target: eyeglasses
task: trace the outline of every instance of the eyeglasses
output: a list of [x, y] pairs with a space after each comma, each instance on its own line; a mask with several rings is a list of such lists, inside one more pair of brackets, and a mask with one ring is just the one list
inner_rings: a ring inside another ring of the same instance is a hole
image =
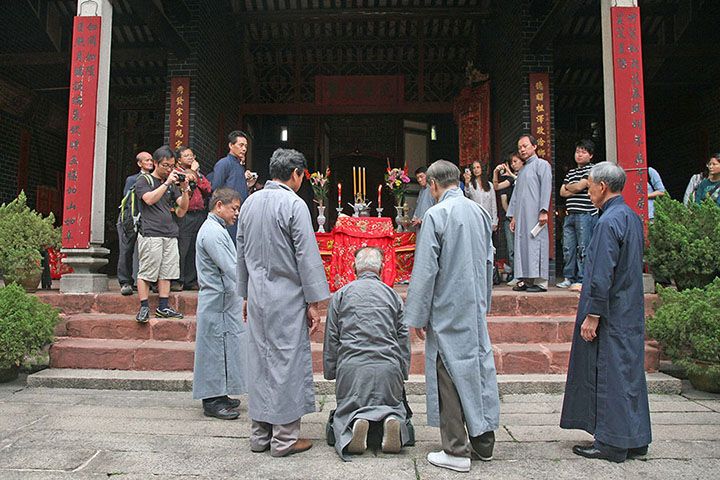
[[175, 164], [161, 163], [157, 166], [164, 168], [173, 168]]

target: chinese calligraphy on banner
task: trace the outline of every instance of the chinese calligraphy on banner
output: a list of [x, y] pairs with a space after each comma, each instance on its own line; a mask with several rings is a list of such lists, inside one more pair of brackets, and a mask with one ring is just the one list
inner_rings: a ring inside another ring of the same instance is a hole
[[404, 103], [404, 77], [400, 75], [388, 75], [386, 76], [316, 76], [316, 104], [325, 106], [336, 105], [386, 105]]
[[545, 73], [531, 73], [529, 76], [530, 88], [530, 107], [531, 133], [538, 142], [537, 155], [551, 163], [552, 163], [551, 126], [550, 121], [549, 74]]
[[92, 205], [92, 189], [96, 127], [99, 53], [101, 25], [101, 17], [74, 16], [69, 109], [64, 194], [63, 229], [62, 247], [67, 248], [89, 248], [90, 228]]
[[645, 221], [647, 217], [647, 175], [643, 80], [640, 13], [638, 7], [612, 7], [611, 11], [612, 31], [613, 65], [615, 89], [616, 125], [618, 163], [627, 171], [627, 183], [623, 191], [623, 196], [627, 204]]
[[[530, 93], [530, 117], [531, 133], [537, 142], [537, 148], [536, 153], [538, 157], [546, 160], [552, 165], [552, 143], [550, 116], [550, 93], [549, 74], [545, 73], [529, 73]], [[549, 228], [550, 258], [554, 258], [554, 228]], [[549, 214], [552, 220], [554, 209], [552, 197], [548, 214]], [[553, 224], [551, 219], [549, 227]]]
[[189, 95], [190, 77], [171, 78], [171, 105], [170, 144], [171, 148], [176, 149], [184, 145], [188, 146], [189, 124]]

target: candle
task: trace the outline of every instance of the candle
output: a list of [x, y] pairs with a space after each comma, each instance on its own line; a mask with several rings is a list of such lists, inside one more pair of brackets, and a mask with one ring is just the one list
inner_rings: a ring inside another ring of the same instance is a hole
[[341, 183], [338, 183], [337, 187], [338, 193], [338, 207], [340, 207], [342, 206], [341, 187]]
[[362, 193], [363, 201], [365, 200], [366, 196], [366, 178], [365, 167], [363, 167], [362, 170]]
[[382, 183], [378, 187], [378, 203], [377, 207], [380, 208], [382, 208], [381, 203]]
[[355, 197], [357, 194], [356, 174], [356, 167], [353, 167], [353, 196]]

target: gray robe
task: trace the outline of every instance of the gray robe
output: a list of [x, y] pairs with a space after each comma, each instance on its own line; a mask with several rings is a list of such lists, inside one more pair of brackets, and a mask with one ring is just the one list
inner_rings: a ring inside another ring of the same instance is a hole
[[419, 190], [417, 204], [415, 210], [413, 214], [413, 218], [422, 219], [427, 210], [431, 207], [436, 203], [434, 199], [430, 193], [430, 188], [427, 186]]
[[242, 317], [242, 298], [237, 295], [236, 286], [236, 249], [226, 229], [224, 220], [214, 214], [210, 213], [200, 229], [196, 241], [196, 266], [200, 290], [198, 295], [197, 316], [197, 329], [195, 349], [193, 385], [193, 399], [200, 399], [247, 392], [246, 375], [246, 356], [247, 348], [246, 327]]
[[312, 365], [307, 310], [308, 303], [321, 301], [331, 296], [307, 205], [288, 186], [269, 180], [263, 189], [248, 197], [240, 210], [237, 241], [238, 293], [247, 299], [248, 328], [248, 381], [249, 385], [248, 408], [251, 419], [276, 425], [294, 422], [304, 415], [315, 411]]
[[[513, 269], [515, 278], [549, 278], [549, 236], [548, 229], [552, 227], [553, 216], [549, 209], [552, 189], [552, 178], [551, 167], [548, 162], [534, 155], [525, 161], [525, 165], [520, 169], [506, 216], [515, 219], [515, 230], [514, 234], [515, 248]], [[531, 235], [531, 231], [538, 222], [538, 217], [541, 210], [548, 211], [548, 223], [534, 239]]]
[[335, 292], [328, 306], [324, 344], [324, 375], [326, 379], [337, 379], [335, 387], [337, 403], [333, 424], [336, 451], [346, 460], [350, 459], [341, 452], [352, 440], [352, 422], [358, 418], [379, 422], [389, 415], [397, 416], [401, 427], [401, 438], [403, 445], [410, 439], [405, 420], [407, 413], [403, 403], [403, 381], [408, 379], [411, 352], [408, 327], [403, 323], [403, 301], [393, 289], [382, 282], [375, 273], [366, 271], [361, 273], [356, 280]]
[[490, 309], [492, 285], [493, 254], [491, 239], [491, 221], [486, 211], [476, 203], [466, 198], [458, 187], [445, 192], [438, 203], [426, 212], [416, 248], [414, 265], [406, 302], [405, 321], [407, 325], [420, 328], [427, 327], [425, 353], [427, 417], [429, 425], [440, 427], [436, 359], [439, 354], [457, 389], [463, 408], [468, 434], [478, 436], [499, 427], [499, 398], [493, 352], [487, 328], [486, 314]]

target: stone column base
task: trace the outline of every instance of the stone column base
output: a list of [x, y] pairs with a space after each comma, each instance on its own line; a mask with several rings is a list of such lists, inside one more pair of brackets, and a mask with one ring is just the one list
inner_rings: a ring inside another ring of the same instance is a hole
[[64, 294], [75, 294], [100, 293], [108, 291], [108, 279], [106, 274], [97, 273], [97, 270], [108, 263], [108, 259], [103, 258], [111, 252], [108, 249], [103, 247], [91, 245], [88, 249], [66, 249], [64, 248], [60, 251], [68, 256], [63, 259], [63, 263], [67, 264], [73, 268], [73, 273], [65, 274], [61, 277], [60, 286], [60, 292]]

